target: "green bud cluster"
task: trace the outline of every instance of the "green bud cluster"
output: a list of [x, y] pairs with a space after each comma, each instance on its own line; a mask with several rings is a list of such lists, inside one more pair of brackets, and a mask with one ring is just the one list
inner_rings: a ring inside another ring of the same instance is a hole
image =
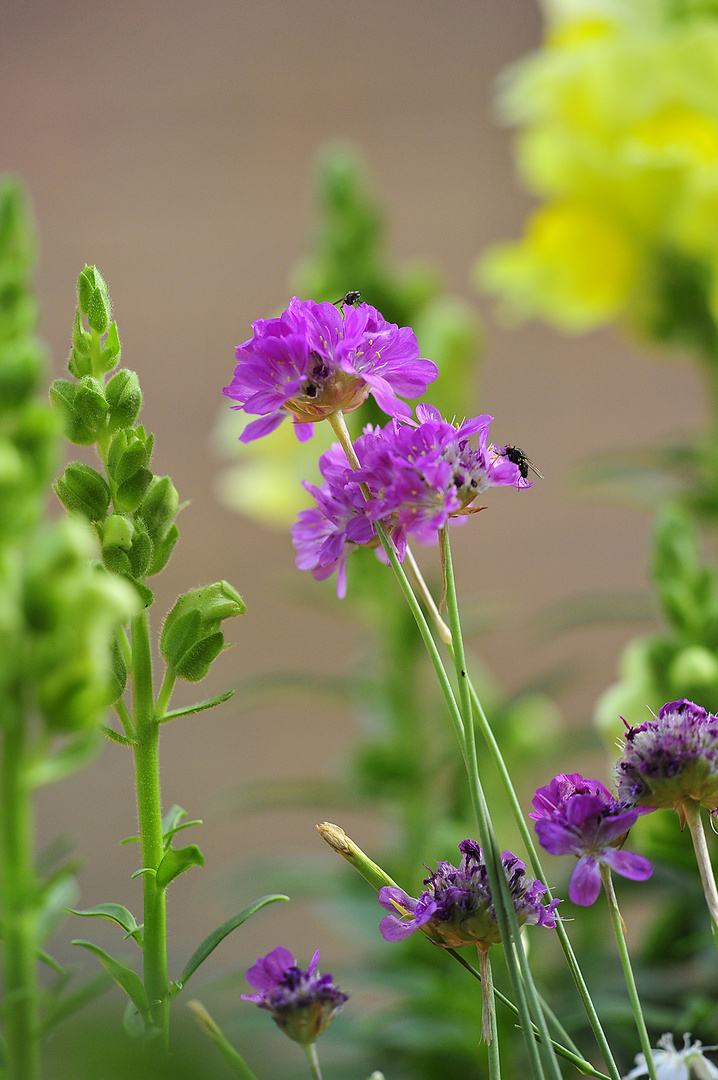
[[224, 580], [208, 586], [192, 590], [180, 596], [165, 620], [160, 640], [160, 650], [168, 666], [178, 677], [191, 682], [199, 681], [205, 677], [213, 661], [225, 646], [221, 626], [222, 620], [244, 614], [246, 607], [239, 593]]
[[616, 718], [622, 715], [629, 724], [639, 724], [649, 718], [647, 706], [656, 711], [663, 703], [684, 698], [698, 701], [711, 712], [718, 711], [718, 578], [714, 569], [706, 564], [702, 556], [694, 524], [685, 508], [668, 505], [659, 516], [654, 533], [652, 575], [660, 608], [668, 629], [664, 631], [631, 641], [620, 660], [620, 679], [603, 694], [597, 705], [597, 722], [615, 736]]
[[136, 373], [122, 367], [109, 376], [119, 362], [121, 350], [116, 322], [111, 321], [111, 305], [107, 286], [97, 268], [87, 266], [78, 277], [76, 310], [68, 368], [73, 380], [57, 379], [51, 388], [51, 401], [69, 440], [84, 447], [95, 443], [106, 470], [106, 476], [85, 463], [71, 461], [54, 487], [65, 508], [90, 522], [96, 533], [106, 569], [132, 580], [146, 606], [154, 599], [144, 579], [162, 571], [179, 536], [174, 520], [180, 508], [177, 492], [169, 477], [156, 476], [151, 469], [154, 436], [136, 423], [142, 404], [142, 393]]
[[[120, 694], [126, 677], [110, 650], [111, 633], [128, 620], [138, 604], [130, 588], [90, 562], [94, 552], [89, 528], [73, 520], [40, 524], [46, 496], [57, 458], [59, 434], [57, 422], [40, 391], [46, 370], [45, 350], [34, 335], [37, 312], [30, 283], [34, 246], [28, 211], [21, 187], [12, 181], [0, 182], [0, 696], [6, 702], [0, 713], [9, 723], [35, 715], [54, 733], [67, 733], [94, 726], [105, 707]], [[87, 485], [71, 474], [68, 487], [87, 501]], [[102, 494], [94, 489], [92, 497], [95, 508], [102, 503]]]

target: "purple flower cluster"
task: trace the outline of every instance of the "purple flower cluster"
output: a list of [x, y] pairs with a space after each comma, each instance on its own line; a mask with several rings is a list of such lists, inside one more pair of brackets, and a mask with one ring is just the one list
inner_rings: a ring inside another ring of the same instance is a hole
[[320, 487], [304, 484], [315, 500], [316, 506], [301, 512], [292, 532], [299, 569], [310, 569], [319, 581], [338, 569], [338, 595], [346, 592], [346, 557], [355, 545], [377, 543], [374, 522], [381, 522], [395, 544], [399, 558], [403, 559], [409, 534], [424, 543], [436, 542], [438, 531], [451, 519], [461, 520], [476, 509], [472, 504], [479, 494], [494, 485], [530, 486], [502, 449], [488, 443], [489, 415], [477, 416], [456, 426], [443, 420], [434, 406], [419, 404], [416, 410], [418, 421], [394, 419], [383, 428], [367, 428], [354, 445], [361, 467], [353, 472], [338, 444], [320, 458], [320, 468], [325, 481]]
[[[418, 899], [411, 898], [399, 887], [385, 886], [379, 892], [379, 902], [390, 914], [383, 918], [380, 925], [381, 935], [388, 941], [403, 940], [422, 927], [433, 942], [447, 948], [476, 944], [483, 948], [500, 941], [500, 937], [482, 850], [476, 842], [467, 838], [458, 845], [463, 856], [458, 868], [445, 861], [423, 882], [427, 888]], [[547, 907], [541, 901], [546, 886], [527, 876], [525, 864], [508, 850], [502, 853], [502, 865], [511, 893], [519, 923], [555, 927], [555, 909], [560, 901], [553, 899]]]
[[570, 878], [569, 897], [574, 904], [589, 906], [596, 900], [601, 888], [601, 865], [605, 864], [618, 873], [633, 880], [646, 880], [652, 873], [651, 864], [643, 856], [620, 850], [628, 832], [639, 816], [639, 811], [614, 797], [602, 783], [575, 773], [558, 775], [548, 785], [537, 790], [532, 803], [534, 810], [529, 816], [535, 820], [538, 839], [544, 849], [555, 855], [574, 854], [579, 860]]
[[627, 730], [622, 756], [617, 763], [618, 795], [636, 805], [654, 809], [674, 807], [679, 810], [684, 800], [693, 800], [716, 814], [718, 807], [718, 718], [692, 702], [684, 699], [665, 704], [659, 711], [658, 717]]
[[420, 357], [416, 337], [411, 329], [390, 323], [371, 305], [345, 306], [341, 313], [335, 305], [294, 298], [279, 318], [253, 322], [253, 336], [236, 348], [237, 363], [232, 382], [223, 393], [239, 403], [234, 407], [261, 418], [248, 424], [240, 439], [245, 443], [272, 432], [286, 416], [293, 413], [297, 436], [303, 441], [312, 436], [312, 424], [341, 410], [347, 412], [359, 407], [371, 393], [382, 410], [391, 415], [410, 415], [410, 407], [396, 395], [414, 398], [424, 393], [428, 385], [439, 373], [434, 362]]
[[298, 967], [291, 952], [286, 948], [279, 946], [257, 961], [246, 973], [247, 982], [260, 993], [240, 996], [245, 1000], [254, 1002], [261, 1008], [268, 1010], [279, 1027], [293, 1040], [304, 1045], [314, 1042], [344, 1005], [348, 998], [334, 983], [330, 974], [321, 975], [316, 971], [320, 953], [315, 952], [306, 972]]

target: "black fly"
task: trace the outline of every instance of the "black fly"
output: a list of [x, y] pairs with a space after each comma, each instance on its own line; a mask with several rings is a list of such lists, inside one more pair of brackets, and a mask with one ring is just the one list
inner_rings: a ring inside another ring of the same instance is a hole
[[353, 306], [357, 304], [361, 297], [361, 292], [357, 291], [349, 291], [339, 301], [334, 302], [334, 306], [341, 307], [345, 305]]
[[529, 471], [533, 472], [539, 478], [544, 479], [543, 475], [529, 458], [522, 449], [512, 444], [507, 444], [500, 452], [501, 455], [507, 457], [509, 461], [518, 467], [521, 478], [525, 481], [528, 477]]

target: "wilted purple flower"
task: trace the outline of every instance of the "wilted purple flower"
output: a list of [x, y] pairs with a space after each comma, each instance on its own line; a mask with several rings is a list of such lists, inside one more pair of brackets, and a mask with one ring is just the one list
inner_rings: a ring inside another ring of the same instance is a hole
[[245, 1000], [255, 1002], [261, 1008], [268, 1010], [279, 1027], [293, 1040], [304, 1045], [314, 1042], [349, 998], [333, 982], [331, 974], [319, 975], [316, 970], [319, 959], [319, 951], [315, 952], [306, 972], [298, 967], [291, 952], [280, 945], [258, 961], [247, 971], [246, 979], [260, 993], [240, 996]]
[[656, 808], [674, 807], [679, 811], [684, 800], [693, 800], [715, 813], [718, 808], [718, 718], [692, 702], [684, 699], [665, 704], [659, 711], [658, 717], [627, 730], [622, 756], [617, 763], [618, 796], [638, 806]]
[[[697, 1080], [718, 1080], [718, 1068], [704, 1057], [704, 1050], [717, 1050], [716, 1046], [703, 1046], [700, 1041], [690, 1043], [690, 1033], [684, 1033], [684, 1047], [680, 1050], [676, 1050], [672, 1035], [668, 1033], [661, 1036], [656, 1044], [660, 1048], [650, 1051], [657, 1080], [688, 1080], [691, 1075]], [[636, 1066], [623, 1079], [627, 1080], [649, 1075], [645, 1054], [640, 1053], [635, 1056]]]
[[410, 415], [411, 409], [396, 396], [419, 397], [439, 374], [434, 362], [421, 358], [413, 330], [390, 323], [371, 305], [345, 306], [342, 314], [335, 305], [294, 298], [279, 318], [253, 322], [254, 335], [236, 349], [238, 363], [231, 384], [223, 393], [240, 403], [235, 407], [261, 417], [246, 426], [240, 440], [246, 443], [273, 431], [286, 416], [293, 413], [297, 436], [303, 441], [311, 437], [313, 423], [341, 410], [347, 412], [359, 407], [371, 392], [381, 409], [391, 415]]
[[589, 906], [595, 902], [601, 887], [601, 864], [605, 864], [623, 876], [635, 880], [645, 880], [652, 874], [651, 863], [641, 855], [620, 850], [628, 832], [639, 816], [639, 812], [615, 798], [600, 781], [585, 778], [579, 773], [557, 775], [548, 785], [537, 790], [532, 803], [534, 811], [528, 815], [537, 822], [535, 828], [542, 847], [553, 855], [574, 854], [579, 860], [569, 881], [569, 897], [574, 904]]
[[[436, 870], [424, 882], [428, 889], [417, 899], [411, 898], [400, 887], [383, 886], [378, 893], [379, 903], [391, 914], [383, 918], [380, 924], [381, 935], [388, 941], [403, 940], [422, 927], [433, 942], [447, 948], [476, 944], [483, 948], [500, 941], [500, 937], [483, 854], [479, 844], [467, 838], [458, 845], [463, 857], [458, 868], [447, 862], [441, 862]], [[519, 922], [549, 927], [555, 927], [554, 911], [560, 901], [553, 899], [547, 907], [540, 901], [546, 890], [543, 884], [526, 876], [526, 865], [509, 851], [503, 851], [501, 859]]]

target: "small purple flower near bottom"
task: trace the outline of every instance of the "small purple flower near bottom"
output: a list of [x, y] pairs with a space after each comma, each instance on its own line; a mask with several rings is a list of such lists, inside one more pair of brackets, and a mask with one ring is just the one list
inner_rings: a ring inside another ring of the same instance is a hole
[[601, 782], [575, 774], [558, 774], [548, 785], [537, 790], [532, 803], [534, 810], [529, 816], [536, 821], [535, 829], [541, 846], [553, 855], [574, 854], [579, 860], [571, 876], [569, 884], [569, 899], [577, 905], [591, 906], [598, 897], [601, 886], [601, 865], [605, 864], [623, 876], [633, 880], [645, 880], [652, 874], [652, 865], [641, 855], [620, 850], [628, 832], [641, 813], [615, 798]]
[[291, 952], [280, 945], [258, 961], [246, 972], [247, 982], [260, 993], [241, 995], [243, 1000], [251, 1001], [270, 1012], [275, 1022], [291, 1039], [305, 1046], [314, 1042], [323, 1032], [341, 1009], [348, 998], [334, 983], [330, 974], [321, 975], [316, 971], [320, 955], [317, 949], [306, 971], [298, 967]]
[[[379, 902], [390, 914], [381, 920], [380, 931], [386, 941], [401, 941], [422, 927], [433, 943], [449, 948], [475, 944], [484, 949], [500, 941], [500, 937], [482, 850], [474, 840], [466, 839], [458, 845], [463, 857], [458, 868], [447, 862], [439, 863], [437, 870], [424, 880], [427, 890], [416, 900], [397, 887], [386, 886], [379, 890]], [[508, 850], [501, 855], [502, 866], [509, 885], [519, 924], [532, 924], [553, 928], [557, 924], [554, 912], [560, 901], [553, 899], [547, 907], [541, 901], [546, 886], [527, 876], [525, 864]]]

